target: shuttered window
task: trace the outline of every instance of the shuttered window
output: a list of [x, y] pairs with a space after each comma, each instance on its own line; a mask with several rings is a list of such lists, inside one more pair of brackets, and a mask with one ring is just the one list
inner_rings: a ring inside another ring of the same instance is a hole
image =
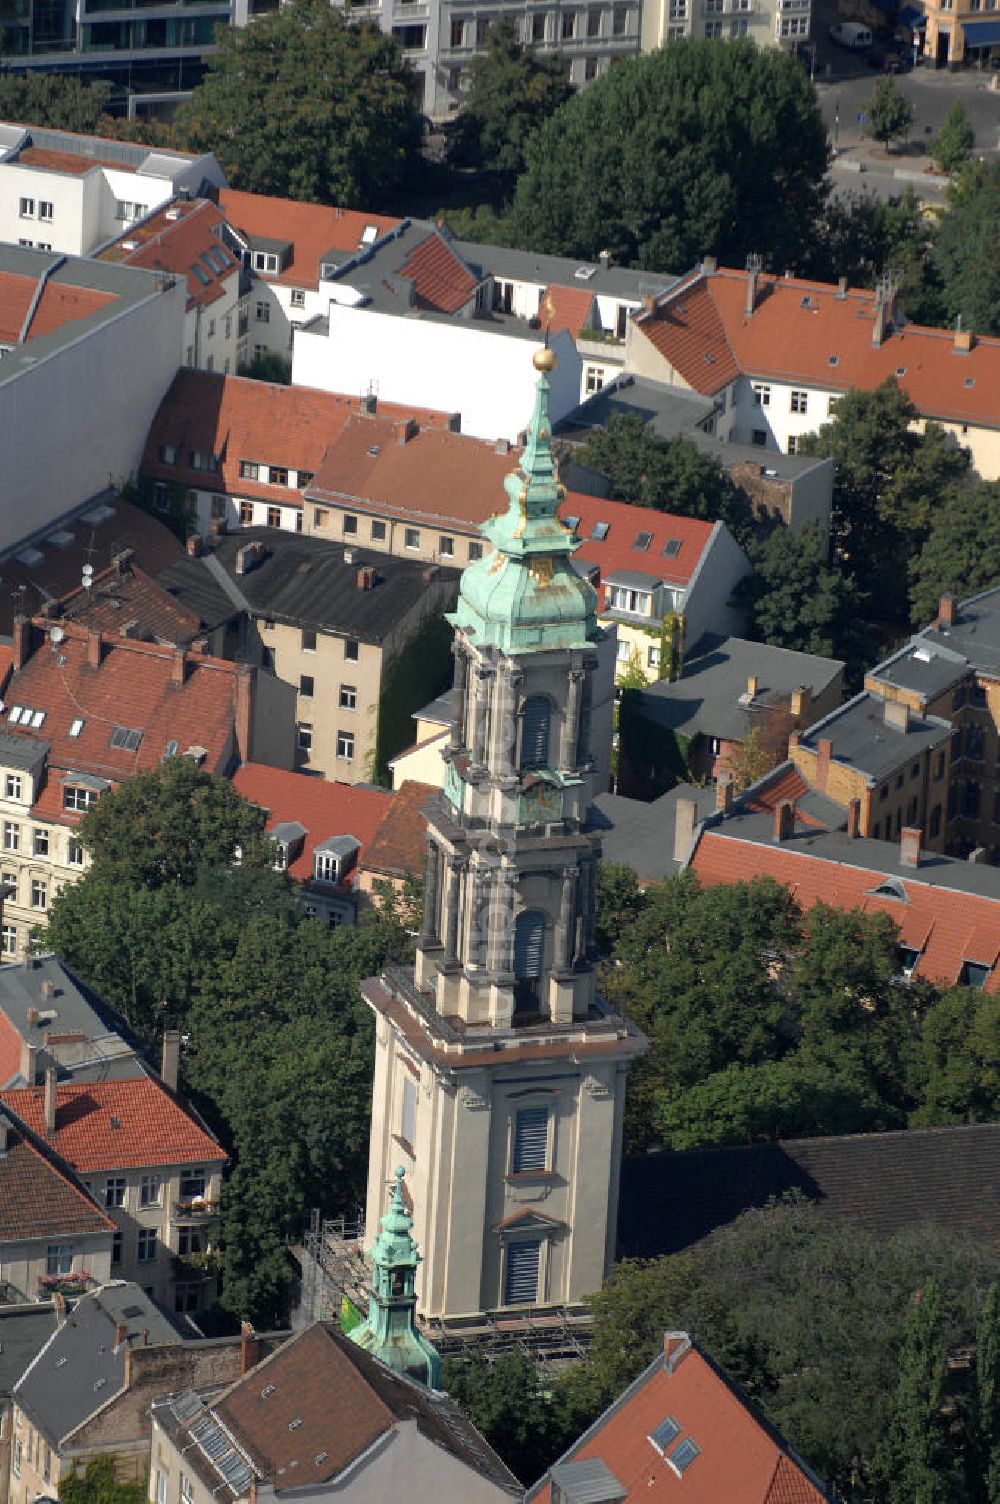
[[538, 1294], [538, 1281], [541, 1241], [511, 1243], [507, 1251], [504, 1300], [507, 1305], [535, 1304]]
[[415, 1141], [415, 1124], [417, 1101], [417, 1085], [411, 1078], [406, 1078], [403, 1083], [401, 1136], [411, 1147]]
[[521, 769], [539, 768], [548, 765], [551, 703], [546, 696], [531, 696], [526, 700], [523, 715]]
[[541, 911], [527, 910], [518, 915], [515, 926], [514, 966], [516, 978], [536, 978], [541, 976], [544, 956], [545, 919]]
[[547, 1166], [548, 1140], [548, 1108], [520, 1109], [516, 1114], [513, 1153], [513, 1169], [514, 1173], [534, 1170], [544, 1170]]

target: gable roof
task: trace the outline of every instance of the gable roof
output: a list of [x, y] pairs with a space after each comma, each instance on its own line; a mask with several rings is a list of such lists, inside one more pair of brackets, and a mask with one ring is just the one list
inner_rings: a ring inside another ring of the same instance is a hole
[[[115, 1224], [91, 1197], [70, 1168], [39, 1135], [34, 1132], [9, 1107], [0, 1111], [0, 1130], [6, 1129], [6, 1151], [0, 1159], [0, 1243], [34, 1239], [79, 1236], [114, 1232]], [[35, 1299], [36, 1291], [24, 1291], [26, 1299]]]
[[[164, 481], [295, 505], [300, 503], [300, 493], [292, 487], [251, 480], [240, 475], [241, 460], [315, 474], [331, 446], [350, 422], [364, 423], [356, 397], [182, 368], [159, 406], [147, 436], [142, 463], [144, 473]], [[380, 403], [379, 412], [387, 429], [396, 421], [415, 417], [425, 424], [446, 424], [448, 417], [435, 411]], [[219, 470], [206, 471], [191, 464], [192, 452], [219, 458]], [[160, 458], [163, 446], [171, 446], [178, 451], [175, 464], [167, 464]]]
[[543, 295], [538, 310], [543, 325], [551, 334], [565, 329], [576, 340], [591, 318], [595, 295], [589, 290], [550, 284]]
[[[893, 858], [897, 852], [886, 844], [822, 830], [806, 830], [776, 844], [771, 837], [771, 818], [765, 815], [730, 819], [703, 831], [689, 866], [705, 885], [746, 881], [756, 876], [768, 876], [788, 886], [804, 912], [820, 901], [838, 909], [887, 914], [899, 927], [901, 945], [918, 952], [912, 976], [948, 986], [959, 983], [965, 961], [989, 968], [985, 989], [992, 994], [1000, 988], [1000, 897], [971, 893], [965, 885], [948, 887], [949, 876], [960, 877], [969, 864], [928, 861], [927, 865], [903, 870], [891, 859], [880, 870], [878, 856]], [[870, 865], [852, 864], [853, 851], [865, 848]]]
[[[639, 573], [672, 585], [687, 586], [708, 549], [714, 533], [721, 525], [646, 508], [585, 496], [576, 492], [568, 494], [559, 507], [559, 515], [564, 524], [570, 516], [578, 518], [575, 534], [583, 541], [574, 555], [574, 560], [598, 565], [602, 582], [606, 582], [617, 572]], [[650, 534], [649, 546], [641, 550], [635, 546], [640, 534]], [[607, 523], [607, 532], [602, 540], [593, 537], [594, 528]]]
[[346, 259], [361, 247], [366, 229], [373, 226], [380, 236], [401, 223], [396, 217], [320, 205], [223, 188], [219, 195], [219, 203], [225, 217], [235, 230], [252, 244], [256, 239], [292, 243], [292, 255], [288, 266], [276, 275], [266, 275], [266, 280], [299, 287], [318, 286], [321, 266], [331, 252], [340, 252], [340, 259]]
[[331, 1481], [402, 1423], [413, 1423], [424, 1438], [513, 1496], [521, 1497], [516, 1480], [448, 1397], [402, 1377], [363, 1351], [330, 1324], [316, 1323], [295, 1336], [222, 1395], [210, 1409], [250, 1459], [255, 1471], [273, 1485], [276, 1493]]
[[[251, 762], [243, 765], [233, 774], [232, 783], [238, 793], [264, 809], [268, 816], [266, 829], [270, 832], [279, 824], [298, 822], [306, 831], [302, 851], [287, 870], [289, 877], [298, 883], [313, 880], [315, 847], [335, 836], [352, 835], [360, 844], [357, 861], [359, 866], [376, 832], [398, 798], [388, 791], [332, 782]], [[353, 879], [340, 888], [353, 886]]]
[[880, 1238], [927, 1220], [1000, 1248], [1000, 1124], [970, 1124], [741, 1145], [717, 1149], [656, 1152], [624, 1159], [619, 1220], [619, 1256], [648, 1258], [687, 1250], [749, 1209], [764, 1207], [770, 1200], [795, 1190], [816, 1204], [823, 1216], [852, 1219]]
[[121, 262], [154, 270], [162, 270], [186, 277], [188, 293], [187, 307], [207, 306], [225, 295], [227, 281], [240, 273], [239, 261], [224, 244], [219, 233], [225, 221], [219, 207], [207, 200], [175, 200], [128, 232], [101, 254], [101, 259]]
[[[2, 729], [42, 755], [48, 750], [49, 778], [36, 807], [51, 819], [63, 806], [56, 768], [116, 781], [157, 765], [172, 742], [180, 753], [192, 745], [206, 748], [205, 768], [217, 772], [228, 754], [234, 732], [237, 680], [245, 666], [195, 653], [127, 639], [104, 640], [100, 665], [88, 663], [88, 631], [65, 621], [57, 655], [46, 640], [10, 678]], [[137, 750], [111, 746], [111, 738], [118, 725], [143, 733]], [[45, 712], [41, 726], [28, 730], [10, 719], [20, 707]], [[53, 624], [50, 619], [40, 617], [33, 625], [46, 632]], [[184, 683], [174, 682], [183, 654]], [[78, 720], [84, 724], [71, 736]]]
[[422, 807], [437, 791], [434, 787], [412, 780], [404, 780], [386, 809], [367, 847], [359, 856], [359, 866], [376, 875], [419, 879], [423, 869], [426, 850], [427, 819]]
[[415, 246], [400, 268], [400, 275], [413, 280], [416, 307], [451, 315], [456, 313], [469, 302], [475, 293], [477, 280], [439, 232], [435, 230]]
[[32, 301], [38, 292], [40, 280], [9, 271], [0, 271], [0, 343], [14, 345], [22, 343], [22, 331], [30, 310], [31, 317], [23, 337], [23, 342], [53, 332], [74, 321], [82, 320], [117, 300], [114, 294], [87, 287], [62, 284], [49, 280], [44, 283], [37, 305], [32, 311]]
[[62, 620], [68, 619], [80, 626], [108, 634], [127, 633], [130, 639], [177, 646], [188, 646], [203, 630], [204, 624], [198, 615], [182, 606], [164, 587], [130, 559], [93, 575], [89, 588], [79, 585], [60, 600]]
[[[552, 1483], [588, 1459], [600, 1460], [622, 1487], [621, 1498], [628, 1504], [673, 1504], [719, 1504], [823, 1504], [829, 1494], [750, 1401], [684, 1332], [667, 1332], [663, 1351], [526, 1496], [526, 1504], [551, 1504]], [[686, 1467], [681, 1460], [691, 1442], [696, 1449]], [[666, 1429], [653, 1439], [665, 1421]]]
[[969, 352], [956, 350], [954, 332], [895, 320], [880, 343], [873, 343], [876, 292], [759, 273], [754, 310], [746, 315], [747, 273], [721, 267], [713, 273], [699, 273], [659, 298], [653, 310], [635, 315], [635, 330], [661, 353], [695, 391], [711, 396], [741, 374], [828, 390], [873, 389], [892, 376], [923, 415], [991, 427], [1000, 426], [995, 394], [1000, 386], [1000, 339], [976, 337]]
[[[151, 1343], [179, 1343], [180, 1332], [136, 1283], [115, 1280], [78, 1300], [70, 1319], [61, 1323], [15, 1385], [13, 1395], [51, 1445], [58, 1447], [91, 1416], [124, 1388], [126, 1348]], [[117, 1342], [119, 1324], [125, 1328], [124, 1341]]]
[[[56, 1129], [45, 1140], [80, 1174], [117, 1169], [225, 1162], [226, 1156], [221, 1147], [162, 1084], [148, 1076], [130, 1079], [56, 1084]], [[0, 1092], [0, 1098], [38, 1135], [44, 1135], [44, 1090], [39, 1086]]]

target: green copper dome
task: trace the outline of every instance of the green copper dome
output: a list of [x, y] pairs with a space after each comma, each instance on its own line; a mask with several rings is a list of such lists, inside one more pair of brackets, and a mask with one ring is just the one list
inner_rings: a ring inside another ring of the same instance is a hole
[[404, 1170], [400, 1167], [395, 1170], [396, 1183], [389, 1208], [380, 1220], [380, 1229], [370, 1252], [373, 1274], [368, 1317], [351, 1331], [351, 1340], [393, 1369], [432, 1388], [438, 1387], [441, 1361], [436, 1350], [415, 1325], [415, 1275], [420, 1256], [412, 1236], [412, 1218], [406, 1207], [403, 1195]]
[[572, 554], [579, 545], [556, 515], [563, 493], [552, 452], [547, 371], [555, 363], [550, 351], [544, 351], [547, 361], [536, 356], [536, 366], [542, 373], [537, 381], [535, 404], [519, 469], [506, 476], [507, 510], [485, 521], [480, 530], [493, 546], [493, 552], [468, 567], [463, 573], [456, 612], [449, 618], [454, 626], [467, 632], [477, 645], [491, 644], [508, 653], [583, 646], [597, 635], [595, 590], [573, 567]]

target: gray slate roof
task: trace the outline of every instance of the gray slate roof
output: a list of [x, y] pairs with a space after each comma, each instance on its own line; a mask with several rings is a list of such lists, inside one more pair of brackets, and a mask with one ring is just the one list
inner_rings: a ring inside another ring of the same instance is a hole
[[[424, 597], [427, 590], [426, 565], [380, 553], [366, 555], [354, 547], [354, 563], [344, 563], [344, 546], [271, 528], [251, 528], [216, 539], [210, 556], [180, 560], [159, 576], [159, 582], [212, 629], [230, 619], [246, 606], [255, 614], [296, 626], [346, 635], [379, 645]], [[245, 576], [235, 573], [236, 556], [243, 547], [254, 542], [262, 543], [266, 557]], [[375, 565], [376, 583], [371, 590], [358, 589], [357, 572], [361, 562]], [[441, 570], [439, 576], [457, 584], [458, 570]], [[215, 576], [222, 570], [228, 581], [225, 590]]]
[[690, 1248], [749, 1209], [794, 1189], [819, 1206], [825, 1215], [855, 1220], [880, 1237], [924, 1221], [967, 1232], [1000, 1249], [1000, 1124], [975, 1124], [757, 1144], [711, 1150], [654, 1153], [625, 1159], [621, 1184], [618, 1256], [653, 1257]]
[[956, 605], [954, 623], [945, 629], [933, 623], [913, 637], [908, 644], [870, 671], [870, 676], [879, 681], [914, 691], [928, 700], [933, 699], [959, 680], [972, 668], [990, 676], [1000, 676], [1000, 585]]
[[[74, 1050], [65, 1044], [59, 1045], [59, 1076], [76, 1080], [93, 1080], [139, 1076], [148, 1072], [124, 1018], [85, 985], [52, 953], [0, 968], [0, 1010], [18, 1034], [29, 1043], [42, 1047], [47, 1031], [82, 1034], [83, 1040]], [[31, 1084], [18, 1077], [0, 1083], [2, 1087]], [[29, 1009], [40, 1015], [35, 1022], [28, 1022]], [[45, 993], [47, 983], [52, 989], [51, 996]]]
[[9, 1395], [14, 1385], [56, 1330], [58, 1322], [53, 1302], [47, 1302], [0, 1306], [0, 1397]]
[[885, 703], [882, 698], [867, 692], [863, 692], [803, 732], [800, 739], [802, 745], [815, 750], [820, 739], [831, 740], [833, 758], [864, 773], [877, 783], [928, 748], [940, 746], [951, 737], [951, 724], [937, 716], [913, 717], [906, 732], [888, 725], [885, 720]]
[[[682, 678], [674, 682], [662, 681], [643, 689], [643, 713], [661, 725], [690, 737], [698, 733], [735, 741], [744, 741], [763, 710], [782, 700], [787, 702], [792, 690], [807, 685], [815, 698], [824, 692], [843, 669], [842, 661], [770, 646], [734, 637], [701, 640], [698, 656], [685, 662]], [[758, 692], [752, 704], [739, 703], [751, 675], [758, 676]]]
[[[451, 246], [470, 266], [475, 273], [524, 282], [570, 287], [637, 303], [646, 295], [657, 295], [672, 288], [680, 279], [676, 274], [639, 270], [613, 265], [604, 267], [598, 262], [455, 239]], [[586, 266], [594, 275], [578, 279], [576, 272]]]
[[126, 1325], [128, 1342], [134, 1346], [181, 1341], [182, 1332], [133, 1282], [115, 1281], [81, 1298], [14, 1387], [14, 1396], [51, 1445], [59, 1444], [124, 1387], [125, 1345], [115, 1348], [116, 1322]]
[[589, 818], [589, 828], [600, 832], [603, 859], [610, 863], [619, 863], [630, 866], [643, 883], [659, 881], [681, 869], [673, 858], [677, 802], [683, 798], [695, 799], [698, 822], [715, 810], [715, 788], [680, 784], [650, 803], [610, 793], [600, 793], [594, 799]]

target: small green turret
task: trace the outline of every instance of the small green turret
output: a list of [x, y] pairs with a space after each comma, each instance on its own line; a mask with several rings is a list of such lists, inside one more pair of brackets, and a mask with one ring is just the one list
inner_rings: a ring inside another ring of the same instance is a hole
[[372, 1285], [368, 1317], [350, 1333], [351, 1339], [391, 1368], [431, 1388], [437, 1388], [440, 1374], [440, 1358], [435, 1348], [417, 1328], [415, 1321], [415, 1275], [421, 1258], [411, 1232], [412, 1218], [406, 1207], [403, 1195], [404, 1168], [398, 1167], [395, 1172], [396, 1183], [389, 1209], [380, 1219], [380, 1229], [370, 1252], [372, 1264]]

